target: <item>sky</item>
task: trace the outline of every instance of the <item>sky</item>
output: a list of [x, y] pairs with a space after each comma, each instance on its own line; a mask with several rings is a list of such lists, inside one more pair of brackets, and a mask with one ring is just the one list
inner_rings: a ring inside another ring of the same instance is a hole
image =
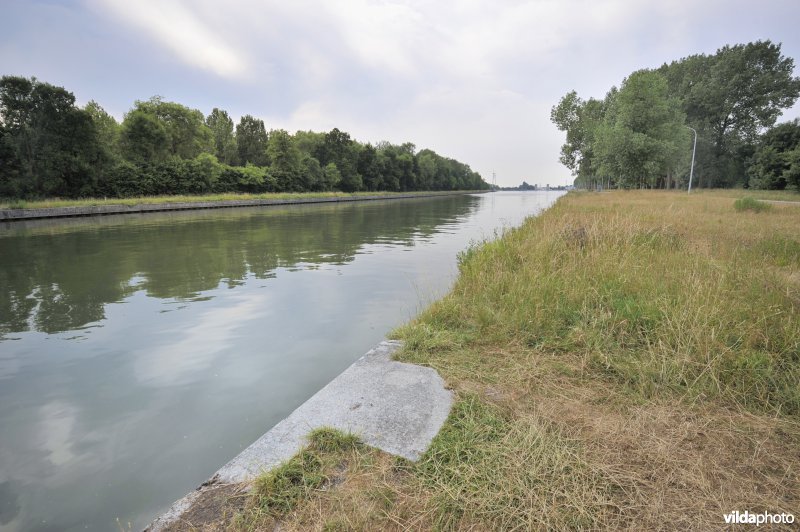
[[[0, 0], [0, 75], [32, 76], [73, 91], [80, 106], [93, 99], [120, 120], [135, 102], [156, 95], [208, 113], [215, 107], [227, 110], [236, 121], [246, 113], [264, 119], [267, 129], [328, 131], [336, 126], [361, 142], [408, 142], [467, 163], [489, 182], [511, 187], [522, 183], [560, 185], [572, 183], [570, 172], [557, 161], [564, 135], [549, 120], [550, 109], [567, 92], [575, 89], [582, 98], [600, 98], [632, 72], [698, 53], [712, 54], [723, 45], [767, 40], [782, 44], [782, 53], [800, 62], [800, 3], [796, 0], [657, 0], [459, 0], [453, 1], [283, 0]], [[781, 120], [800, 117], [800, 105], [793, 106]]]

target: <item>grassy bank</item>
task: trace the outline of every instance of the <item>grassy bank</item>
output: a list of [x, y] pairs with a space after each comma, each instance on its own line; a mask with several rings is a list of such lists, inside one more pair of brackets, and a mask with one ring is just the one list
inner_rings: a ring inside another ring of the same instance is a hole
[[698, 194], [706, 196], [731, 197], [732, 198], [751, 197], [763, 201], [785, 201], [800, 202], [800, 192], [792, 190], [787, 190], [779, 191], [775, 190], [733, 189], [695, 189], [691, 194]]
[[[761, 212], [735, 209], [732, 196], [645, 191], [570, 194], [545, 213], [499, 239], [461, 254], [461, 274], [451, 293], [394, 334], [407, 342], [400, 359], [437, 368], [458, 396], [449, 420], [421, 460], [413, 464], [364, 447], [339, 434], [342, 445], [328, 447], [324, 459], [308, 460], [308, 452], [259, 480], [248, 497], [231, 497], [206, 525], [211, 529], [270, 529], [279, 522], [281, 530], [527, 529], [723, 529], [723, 514], [733, 511], [800, 513], [800, 236], [800, 208], [779, 204]], [[289, 492], [297, 494], [285, 506], [269, 503]]]
[[[125, 205], [129, 206], [138, 205], [196, 202], [209, 202], [264, 199], [272, 200], [365, 196], [385, 195], [389, 196], [401, 193], [396, 192], [359, 192], [355, 193], [333, 192], [305, 192], [303, 193], [262, 193], [258, 194], [236, 193], [207, 194], [203, 195], [181, 195], [147, 196], [128, 198], [98, 198], [64, 199], [55, 198], [39, 200], [18, 200], [0, 199], [0, 209], [8, 209], [76, 207], [82, 207], [112, 205]], [[420, 192], [410, 192], [402, 194], [431, 194], [430, 190]]]

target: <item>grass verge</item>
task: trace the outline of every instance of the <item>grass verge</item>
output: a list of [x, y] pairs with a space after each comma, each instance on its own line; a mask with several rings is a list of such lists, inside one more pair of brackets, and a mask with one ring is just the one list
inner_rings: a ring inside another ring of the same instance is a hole
[[762, 200], [758, 200], [749, 196], [739, 198], [734, 201], [734, 208], [738, 211], [745, 211], [747, 210], [755, 212], [763, 212], [771, 209], [771, 205]]
[[[569, 194], [541, 216], [461, 255], [460, 275], [451, 293], [393, 335], [406, 341], [399, 359], [436, 368], [458, 395], [451, 417], [420, 461], [412, 464], [362, 446], [335, 450], [322, 461], [322, 480], [292, 499], [292, 507], [264, 503], [256, 491], [249, 509], [220, 525], [221, 529], [342, 530], [430, 530], [723, 529], [723, 514], [733, 511], [800, 513], [800, 244], [800, 209], [778, 205], [765, 212], [736, 211], [729, 196], [643, 191]], [[317, 462], [300, 459], [303, 469], [315, 469]]]
[[757, 200], [766, 201], [785, 201], [800, 202], [800, 191], [794, 190], [768, 190], [746, 189], [693, 189], [692, 194], [698, 194], [703, 195], [734, 198], [751, 197]]
[[[346, 197], [384, 195], [389, 196], [401, 194], [397, 192], [358, 192], [354, 193], [334, 192], [307, 192], [303, 193], [262, 193], [258, 194], [238, 193], [230, 193], [195, 195], [148, 196], [128, 198], [91, 198], [65, 199], [55, 198], [39, 200], [0, 199], [0, 209], [20, 209], [99, 206], [110, 205], [125, 205], [129, 206], [147, 204], [159, 204], [226, 201], [263, 199], [273, 200]], [[431, 190], [421, 192], [410, 192], [402, 194], [432, 194]]]

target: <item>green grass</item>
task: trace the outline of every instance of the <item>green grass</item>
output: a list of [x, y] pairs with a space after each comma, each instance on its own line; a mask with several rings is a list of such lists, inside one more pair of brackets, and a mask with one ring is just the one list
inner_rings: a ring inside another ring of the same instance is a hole
[[467, 523], [482, 523], [487, 529], [506, 530], [599, 528], [613, 522], [612, 493], [623, 488], [612, 479], [583, 460], [580, 444], [570, 439], [559, 429], [535, 414], [523, 415], [487, 402], [472, 394], [464, 394], [455, 405], [449, 420], [420, 461], [410, 469], [432, 499], [427, 503], [432, 512], [429, 523], [435, 530], [451, 530], [464, 528]]
[[309, 445], [286, 462], [271, 471], [261, 475], [255, 481], [251, 505], [247, 512], [238, 516], [239, 525], [246, 528], [255, 522], [284, 514], [294, 509], [297, 504], [331, 479], [331, 469], [338, 463], [341, 454], [350, 451], [356, 451], [363, 446], [357, 437], [331, 428], [320, 428], [311, 432], [308, 437]]
[[[453, 411], [429, 449], [417, 463], [396, 460], [372, 449], [333, 452], [342, 481], [322, 490], [318, 476], [293, 475], [292, 508], [271, 514], [272, 521], [250, 521], [245, 529], [263, 529], [280, 522], [281, 530], [527, 530], [723, 528], [722, 515], [734, 508], [781, 513], [800, 506], [800, 324], [800, 240], [800, 208], [775, 204], [767, 216], [746, 215], [731, 208], [731, 196], [645, 191], [569, 194], [546, 212], [492, 242], [473, 245], [459, 256], [460, 274], [451, 292], [392, 335], [406, 343], [398, 359], [436, 368], [457, 396]], [[300, 463], [302, 470], [318, 470], [316, 460]]]
[[762, 200], [758, 200], [749, 196], [748, 196], [734, 200], [734, 209], [737, 211], [751, 211], [756, 213], [771, 210], [772, 205]]
[[18, 199], [14, 200], [9, 200], [6, 202], [0, 202], [0, 208], [19, 209], [23, 209], [28, 208], [28, 202], [21, 200]]
[[745, 189], [693, 189], [692, 194], [698, 194], [704, 196], [726, 197], [733, 198], [751, 197], [758, 200], [767, 201], [787, 201], [800, 202], [800, 192], [793, 190], [767, 190]]
[[[262, 199], [273, 200], [345, 197], [384, 195], [388, 196], [400, 194], [396, 192], [359, 192], [355, 193], [333, 192], [306, 192], [302, 193], [263, 193], [259, 194], [237, 193], [231, 193], [196, 195], [147, 196], [131, 198], [97, 198], [63, 199], [58, 198], [35, 200], [0, 199], [0, 209], [43, 208], [74, 207], [117, 205], [165, 204], [191, 202], [207, 202]], [[401, 194], [425, 194], [447, 193], [449, 192], [438, 192], [424, 191], [422, 192], [410, 192]]]
[[788, 236], [776, 236], [767, 237], [759, 241], [755, 249], [755, 252], [769, 258], [776, 266], [783, 267], [792, 267], [796, 268], [800, 267], [800, 241], [796, 238]]
[[[645, 399], [666, 393], [689, 397], [719, 397], [755, 410], [800, 414], [800, 362], [797, 355], [800, 344], [800, 322], [794, 309], [797, 285], [787, 285], [783, 277], [797, 266], [797, 242], [792, 224], [800, 221], [790, 205], [780, 210], [780, 219], [737, 220], [717, 204], [712, 208], [700, 197], [690, 199], [664, 195], [666, 215], [647, 211], [656, 205], [636, 205], [630, 193], [619, 193], [617, 206], [593, 197], [591, 202], [577, 197], [567, 199], [542, 217], [469, 255], [452, 294], [436, 304], [415, 323], [400, 331], [399, 336], [410, 341], [410, 350], [428, 352], [445, 338], [456, 339], [450, 346], [514, 340], [548, 353], [567, 352], [580, 357], [593, 371]], [[742, 240], [757, 237], [751, 246], [755, 252], [741, 253]], [[405, 355], [416, 361], [433, 362], [436, 356]]]

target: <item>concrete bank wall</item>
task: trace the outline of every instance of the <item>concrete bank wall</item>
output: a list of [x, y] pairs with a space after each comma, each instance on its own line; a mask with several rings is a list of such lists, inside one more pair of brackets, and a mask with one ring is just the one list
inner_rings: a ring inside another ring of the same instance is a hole
[[167, 512], [155, 520], [146, 530], [151, 532], [162, 531], [191, 512], [193, 505], [202, 506], [201, 501], [205, 494], [224, 486], [245, 483], [285, 462], [305, 446], [308, 433], [317, 428], [331, 427], [357, 435], [367, 444], [411, 460], [417, 460], [430, 444], [448, 416], [454, 399], [436, 370], [391, 360], [392, 353], [400, 347], [401, 342], [383, 341], [355, 362], [326, 386], [218, 471], [193, 492], [174, 503]]
[[19, 209], [0, 209], [0, 221], [8, 221], [50, 218], [139, 213], [183, 210], [282, 205], [320, 203], [326, 203], [415, 198], [468, 194], [485, 191], [448, 191], [411, 194], [369, 195], [355, 195], [351, 196], [286, 199], [257, 199], [239, 200], [184, 202], [157, 204], [80, 206], [70, 207]]

